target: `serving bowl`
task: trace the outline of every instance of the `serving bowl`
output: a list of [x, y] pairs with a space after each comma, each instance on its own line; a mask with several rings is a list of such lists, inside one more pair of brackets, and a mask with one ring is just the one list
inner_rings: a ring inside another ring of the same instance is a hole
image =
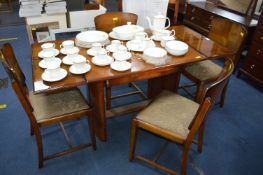
[[144, 30], [144, 28], [140, 26], [136, 25], [129, 24], [127, 25], [120, 26], [113, 28], [113, 31], [117, 37], [121, 40], [131, 40], [133, 39], [135, 34], [139, 32], [143, 32]]
[[176, 41], [177, 40], [173, 41], [170, 41], [166, 42], [165, 47], [165, 48], [168, 52], [169, 53], [172, 55], [177, 56], [181, 56], [187, 53], [188, 51], [189, 46], [185, 43], [181, 41]]

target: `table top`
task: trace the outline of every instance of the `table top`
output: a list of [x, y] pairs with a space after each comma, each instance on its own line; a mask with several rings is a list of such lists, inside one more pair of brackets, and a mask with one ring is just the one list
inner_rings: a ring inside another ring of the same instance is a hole
[[[150, 64], [145, 63], [145, 61], [141, 58], [139, 53], [133, 53], [130, 61], [132, 65], [131, 69], [127, 71], [121, 72], [116, 71], [111, 69], [110, 66], [100, 67], [95, 65], [91, 63], [91, 70], [87, 73], [83, 75], [74, 75], [69, 72], [69, 66], [62, 64], [61, 67], [67, 70], [68, 74], [66, 78], [60, 81], [56, 82], [46, 82], [42, 80], [41, 75], [45, 69], [39, 68], [38, 63], [42, 60], [38, 56], [38, 54], [41, 50], [41, 44], [32, 44], [32, 78], [34, 90], [35, 93], [48, 92], [79, 86], [88, 83], [92, 83], [100, 81], [126, 79], [127, 82], [137, 80], [147, 79], [156, 77], [161, 76], [164, 74], [172, 73], [174, 70], [183, 65], [201, 60], [213, 58], [220, 56], [230, 55], [231, 53], [227, 49], [196, 32], [184, 26], [175, 26], [170, 28], [175, 30], [177, 39], [181, 40], [185, 42], [190, 46], [188, 53], [183, 56], [178, 57], [168, 54], [169, 60], [166, 64], [158, 66]], [[92, 57], [86, 54], [87, 49], [83, 48], [80, 48], [80, 54], [86, 57], [90, 62]], [[58, 48], [62, 41], [54, 41], [56, 45], [56, 48]], [[60, 54], [56, 57], [63, 58], [65, 55]], [[156, 46], [160, 46], [160, 42], [156, 42]]]

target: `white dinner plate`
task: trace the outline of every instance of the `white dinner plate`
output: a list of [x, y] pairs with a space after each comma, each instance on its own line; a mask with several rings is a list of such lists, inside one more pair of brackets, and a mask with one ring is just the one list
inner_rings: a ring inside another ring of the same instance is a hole
[[49, 82], [53, 82], [58, 81], [64, 79], [67, 75], [67, 71], [64, 69], [60, 68], [59, 72], [56, 76], [52, 76], [52, 77], [48, 74], [45, 72], [43, 72], [41, 76], [43, 80]]
[[114, 60], [111, 56], [107, 56], [107, 59], [102, 59], [96, 56], [92, 58], [92, 63], [98, 66], [106, 66], [111, 64]]
[[120, 61], [124, 61], [129, 60], [132, 56], [133, 55], [129, 52], [125, 52], [127, 53], [125, 55], [119, 52], [115, 52], [114, 54], [113, 52], [113, 56], [116, 60]]
[[[42, 50], [42, 52], [41, 50], [38, 54], [38, 57], [43, 58], [47, 57], [46, 54], [48, 52], [46, 52]], [[59, 54], [59, 50], [55, 49], [54, 49], [51, 51], [50, 52], [54, 52], [54, 56], [57, 56]], [[49, 53], [47, 54], [50, 55]]]
[[[60, 60], [62, 59], [60, 59], [56, 57], [54, 58], [49, 58], [53, 60], [50, 60], [50, 64], [59, 64], [60, 65], [62, 61]], [[48, 66], [48, 65], [45, 59], [41, 60], [39, 63], [39, 67], [44, 68], [42, 69], [46, 69]]]
[[111, 63], [110, 67], [114, 70], [119, 71], [126, 71], [130, 69], [131, 69], [131, 63], [130, 63], [126, 61], [116, 61], [112, 63]]
[[[69, 65], [73, 65], [74, 59], [76, 58], [69, 59], [69, 57], [67, 56], [65, 56], [62, 61], [64, 64]], [[84, 56], [80, 55], [79, 55], [75, 58], [80, 57], [84, 57], [86, 59]]]
[[108, 34], [105, 32], [101, 31], [97, 31], [93, 30], [95, 31], [88, 31], [82, 32], [78, 34], [77, 33], [76, 39], [83, 42], [91, 43], [98, 42], [102, 42], [108, 39]]
[[85, 67], [84, 65], [83, 69], [79, 69], [75, 67], [77, 66], [73, 65], [69, 68], [69, 70], [70, 72], [74, 74], [84, 74], [90, 71], [91, 67], [90, 64], [86, 63], [85, 62]]

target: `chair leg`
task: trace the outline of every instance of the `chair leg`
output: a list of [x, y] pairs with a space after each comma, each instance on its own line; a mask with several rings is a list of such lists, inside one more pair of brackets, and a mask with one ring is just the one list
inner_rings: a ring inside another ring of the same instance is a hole
[[89, 116], [88, 118], [88, 122], [90, 134], [91, 142], [92, 142], [92, 146], [93, 150], [96, 150], [96, 144], [95, 129], [95, 122], [93, 116]]
[[190, 148], [190, 144], [186, 143], [182, 156], [181, 167], [181, 175], [186, 175], [187, 165], [188, 153]]
[[223, 89], [222, 94], [221, 92], [220, 103], [220, 104], [221, 109], [224, 105], [225, 97], [228, 85], [228, 82]]
[[204, 130], [205, 126], [204, 128], [204, 122], [200, 127], [198, 131], [198, 143], [197, 144], [198, 148], [198, 152], [201, 153], [202, 152], [203, 138]]
[[36, 128], [34, 132], [36, 140], [38, 152], [38, 164], [39, 168], [42, 168], [43, 166], [44, 157], [43, 152], [43, 148], [42, 137], [38, 128]]
[[106, 87], [106, 109], [109, 110], [111, 109], [111, 87], [107, 86]]
[[33, 136], [34, 134], [33, 128], [31, 123], [30, 125], [30, 135]]
[[137, 122], [134, 118], [132, 121], [131, 128], [130, 144], [129, 159], [129, 161], [132, 161], [134, 158], [134, 154], [136, 145], [137, 137], [137, 130], [138, 130], [137, 126]]

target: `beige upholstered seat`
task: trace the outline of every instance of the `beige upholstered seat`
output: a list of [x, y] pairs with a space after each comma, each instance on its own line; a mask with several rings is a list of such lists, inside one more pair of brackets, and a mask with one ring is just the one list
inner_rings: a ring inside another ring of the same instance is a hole
[[159, 127], [163, 129], [171, 131], [185, 139], [187, 136], [189, 132], [188, 128], [195, 115], [196, 114], [199, 107], [199, 104], [193, 101], [172, 92], [167, 91], [163, 91], [153, 103], [152, 103], [146, 108], [138, 114], [136, 118], [138, 119]]
[[57, 116], [66, 114], [82, 110], [88, 109], [90, 108], [86, 102], [80, 91], [77, 89], [73, 89], [59, 93], [49, 94], [33, 94], [33, 92], [29, 92], [29, 99], [34, 109], [34, 117], [35, 115], [37, 121], [39, 121]]
[[218, 77], [222, 70], [222, 67], [212, 62], [213, 61], [205, 60], [207, 61], [203, 61], [191, 64], [185, 67], [185, 71], [190, 74], [194, 77], [202, 81], [204, 81], [213, 78]]

